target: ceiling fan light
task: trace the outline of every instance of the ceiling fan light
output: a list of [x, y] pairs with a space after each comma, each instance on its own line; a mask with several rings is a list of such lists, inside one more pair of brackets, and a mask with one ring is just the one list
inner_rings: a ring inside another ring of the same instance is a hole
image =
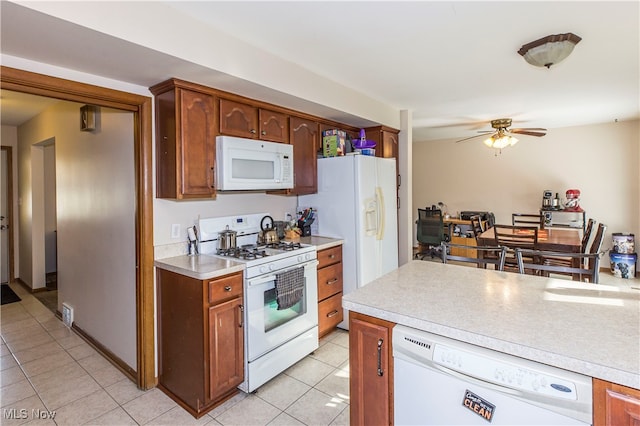
[[518, 53], [531, 65], [550, 68], [551, 66], [560, 62], [570, 55], [577, 43], [581, 41], [582, 38], [572, 33], [565, 33], [567, 34], [550, 35], [522, 46]]
[[506, 147], [515, 145], [518, 141], [518, 139], [512, 136], [508, 135], [493, 135], [482, 142], [488, 147], [496, 149], [501, 149]]

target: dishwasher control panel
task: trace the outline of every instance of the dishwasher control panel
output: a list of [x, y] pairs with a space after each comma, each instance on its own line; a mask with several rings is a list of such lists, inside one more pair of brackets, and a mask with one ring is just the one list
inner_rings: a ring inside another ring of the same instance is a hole
[[444, 344], [434, 343], [433, 362], [460, 373], [486, 382], [499, 384], [503, 386], [528, 392], [533, 392], [566, 399], [577, 400], [575, 383], [552, 375], [508, 363], [504, 360], [500, 360], [459, 349], [450, 347]]

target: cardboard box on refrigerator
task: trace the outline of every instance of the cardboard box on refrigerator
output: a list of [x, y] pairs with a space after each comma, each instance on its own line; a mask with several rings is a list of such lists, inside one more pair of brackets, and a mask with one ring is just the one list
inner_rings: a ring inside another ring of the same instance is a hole
[[344, 155], [345, 151], [346, 137], [346, 132], [341, 130], [335, 129], [332, 129], [323, 131], [323, 145], [323, 157], [332, 157]]

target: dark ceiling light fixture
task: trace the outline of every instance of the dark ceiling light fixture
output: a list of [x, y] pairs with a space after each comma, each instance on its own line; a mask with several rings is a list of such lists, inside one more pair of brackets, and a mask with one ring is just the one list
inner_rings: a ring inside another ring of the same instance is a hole
[[573, 50], [576, 44], [581, 41], [581, 37], [571, 33], [550, 35], [524, 45], [517, 52], [523, 56], [526, 61], [532, 65], [540, 67], [545, 67], [549, 68], [553, 65], [558, 63], [565, 59]]

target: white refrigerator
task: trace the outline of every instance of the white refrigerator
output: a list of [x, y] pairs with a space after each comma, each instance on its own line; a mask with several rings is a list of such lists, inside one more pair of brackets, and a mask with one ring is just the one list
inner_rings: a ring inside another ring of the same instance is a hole
[[[317, 235], [343, 239], [343, 294], [349, 293], [398, 267], [396, 164], [395, 159], [360, 155], [349, 155], [318, 159], [318, 194], [298, 196], [298, 206], [317, 208]], [[344, 321], [338, 326], [348, 330], [348, 311], [345, 310]]]

